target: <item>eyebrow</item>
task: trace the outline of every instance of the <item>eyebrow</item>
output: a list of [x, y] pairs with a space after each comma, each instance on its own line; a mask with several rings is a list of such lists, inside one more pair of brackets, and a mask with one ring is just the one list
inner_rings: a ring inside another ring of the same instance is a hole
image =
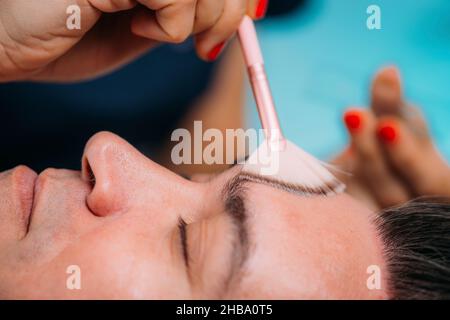
[[225, 213], [230, 217], [235, 227], [237, 241], [234, 241], [232, 254], [230, 271], [226, 278], [223, 291], [221, 292], [226, 292], [233, 281], [239, 276], [248, 257], [250, 251], [249, 228], [247, 223], [248, 213], [246, 206], [246, 185], [251, 182], [261, 184], [265, 184], [278, 189], [287, 191], [289, 190], [289, 186], [281, 181], [277, 181], [273, 180], [267, 183], [265, 178], [261, 176], [241, 172], [227, 182], [222, 191], [224, 202]]
[[230, 180], [224, 187], [222, 191], [224, 202], [225, 213], [230, 217], [235, 227], [236, 232], [237, 241], [234, 241], [233, 246], [230, 271], [226, 278], [223, 292], [226, 292], [232, 281], [241, 270], [248, 256], [250, 250], [247, 220], [248, 215], [246, 207], [246, 187], [246, 183], [249, 182], [242, 173], [240, 173]]
[[[250, 251], [250, 245], [248, 221], [248, 211], [246, 207], [246, 185], [249, 183], [263, 184], [284, 191], [291, 192], [290, 186], [282, 181], [276, 180], [269, 180], [264, 177], [259, 175], [240, 172], [226, 183], [222, 191], [222, 195], [224, 200], [225, 212], [231, 219], [236, 229], [237, 242], [235, 240], [231, 261], [231, 266], [230, 271], [226, 278], [222, 292], [227, 292], [232, 282], [240, 276]], [[324, 195], [320, 190], [311, 189], [305, 190], [305, 193], [299, 195]]]

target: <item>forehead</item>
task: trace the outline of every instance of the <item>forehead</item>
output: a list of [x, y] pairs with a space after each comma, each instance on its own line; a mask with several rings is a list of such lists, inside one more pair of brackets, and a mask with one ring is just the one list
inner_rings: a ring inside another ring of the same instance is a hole
[[342, 194], [331, 196], [300, 196], [262, 184], [253, 183], [249, 183], [246, 194], [248, 208], [254, 218], [263, 219], [270, 219], [273, 223], [288, 224], [293, 228], [297, 229], [298, 224], [318, 225], [319, 223], [324, 226], [331, 225], [335, 227], [331, 228], [336, 231], [342, 230], [343, 231], [357, 226], [361, 227], [371, 225], [371, 220], [373, 213], [363, 205], [346, 194]]
[[266, 292], [270, 295], [292, 298], [317, 298], [360, 297], [367, 293], [367, 268], [374, 264], [381, 264], [377, 239], [371, 223], [371, 212], [346, 194], [329, 197], [301, 197], [263, 185], [251, 183], [247, 189], [247, 201], [249, 236], [252, 248], [246, 266], [242, 289], [246, 288], [254, 292]]

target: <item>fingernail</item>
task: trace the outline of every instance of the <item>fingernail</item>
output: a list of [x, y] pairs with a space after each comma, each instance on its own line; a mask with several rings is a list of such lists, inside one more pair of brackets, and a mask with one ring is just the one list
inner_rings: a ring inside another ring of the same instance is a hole
[[394, 93], [397, 91], [395, 90], [400, 90], [400, 88], [398, 88], [399, 78], [400, 78], [399, 73], [397, 69], [393, 67], [387, 67], [389, 68], [382, 69], [379, 74], [377, 78], [377, 82], [374, 84], [378, 86], [378, 90], [384, 90], [389, 92], [390, 93]]
[[209, 53], [207, 57], [209, 61], [215, 61], [222, 51], [225, 45], [225, 42], [222, 42], [214, 47]]
[[259, 0], [258, 4], [256, 8], [255, 18], [260, 19], [264, 18], [267, 12], [269, 1], [270, 0]]
[[394, 66], [391, 66], [384, 68], [382, 72], [388, 77], [392, 79], [396, 79], [399, 78], [399, 73], [398, 69]]
[[352, 112], [347, 112], [344, 117], [344, 120], [347, 127], [350, 132], [355, 133], [360, 130], [360, 129], [362, 126], [362, 118], [359, 112], [355, 112], [351, 111]]
[[379, 138], [385, 143], [390, 144], [392, 144], [397, 141], [398, 137], [398, 132], [397, 128], [395, 124], [385, 124], [379, 128], [378, 133]]

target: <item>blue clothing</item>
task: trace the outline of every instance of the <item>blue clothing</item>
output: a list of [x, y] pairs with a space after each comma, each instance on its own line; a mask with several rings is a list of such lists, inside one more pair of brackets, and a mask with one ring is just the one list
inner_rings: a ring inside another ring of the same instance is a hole
[[148, 155], [161, 143], [166, 142], [171, 130], [184, 115], [192, 103], [206, 88], [213, 73], [214, 64], [202, 62], [196, 55], [192, 41], [179, 45], [167, 45], [155, 49], [140, 59], [112, 74], [99, 79], [84, 83], [65, 85], [58, 84], [14, 83], [0, 85], [0, 117], [1, 121], [0, 158], [0, 172], [21, 164], [25, 164], [38, 171], [48, 167], [79, 169], [81, 156], [86, 142], [96, 132], [106, 130], [117, 133]]

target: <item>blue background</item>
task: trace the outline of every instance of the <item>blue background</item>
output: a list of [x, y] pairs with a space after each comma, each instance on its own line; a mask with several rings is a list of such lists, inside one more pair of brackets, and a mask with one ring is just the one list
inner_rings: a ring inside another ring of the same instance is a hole
[[[450, 1], [446, 0], [338, 0], [313, 0], [307, 9], [281, 20], [273, 19], [260, 23], [258, 28], [274, 95], [284, 131], [287, 137], [318, 157], [325, 159], [340, 151], [346, 145], [347, 137], [341, 121], [343, 110], [349, 106], [368, 106], [370, 81], [376, 70], [385, 65], [395, 64], [400, 68], [404, 81], [404, 88], [408, 101], [420, 106], [424, 112], [440, 150], [450, 160]], [[380, 5], [382, 15], [382, 30], [370, 30], [366, 27], [367, 7], [372, 4]], [[248, 97], [248, 107], [252, 126], [259, 126], [256, 110], [249, 92]]]

